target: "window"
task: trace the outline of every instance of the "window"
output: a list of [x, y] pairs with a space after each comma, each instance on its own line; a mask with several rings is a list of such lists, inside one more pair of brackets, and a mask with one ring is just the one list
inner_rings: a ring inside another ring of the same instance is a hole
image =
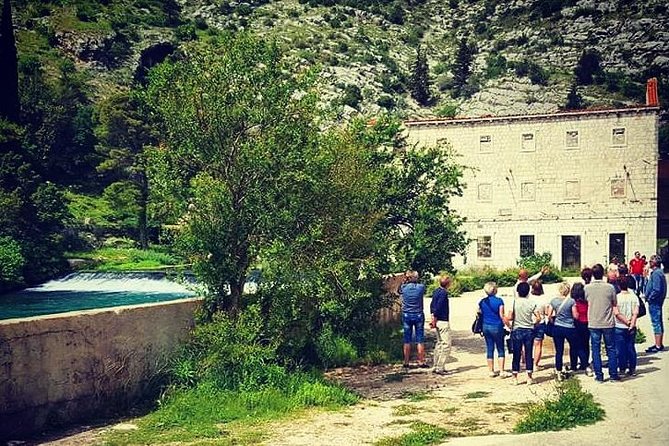
[[627, 144], [626, 135], [626, 129], [621, 127], [617, 127], [619, 128], [613, 128], [612, 131], [612, 145], [620, 147], [620, 146], [624, 146]]
[[478, 187], [478, 201], [485, 202], [491, 202], [492, 200], [492, 184], [490, 183], [481, 183]]
[[521, 150], [524, 151], [535, 151], [536, 149], [535, 137], [534, 133], [523, 133], [521, 136]]
[[611, 181], [611, 198], [624, 198], [626, 195], [626, 182], [624, 178], [612, 178]]
[[565, 199], [570, 200], [580, 199], [580, 181], [576, 180], [569, 180], [571, 181], [566, 181], [565, 186]]
[[531, 182], [523, 182], [521, 184], [520, 199], [526, 201], [535, 201], [536, 195], [535, 187], [535, 183]]
[[609, 260], [614, 259], [612, 258], [617, 257], [620, 262], [625, 262], [625, 233], [609, 233]]
[[534, 244], [534, 235], [520, 235], [520, 257], [527, 257], [532, 255], [535, 253]]
[[491, 258], [492, 249], [492, 245], [491, 236], [479, 236], [477, 239], [477, 256], [480, 258]]
[[565, 135], [565, 147], [568, 149], [575, 149], [579, 148], [579, 131], [577, 130], [573, 130], [571, 131], [567, 131]]
[[493, 151], [492, 144], [492, 140], [491, 135], [483, 135], [481, 136], [480, 137], [480, 152], [485, 153], [490, 153]]

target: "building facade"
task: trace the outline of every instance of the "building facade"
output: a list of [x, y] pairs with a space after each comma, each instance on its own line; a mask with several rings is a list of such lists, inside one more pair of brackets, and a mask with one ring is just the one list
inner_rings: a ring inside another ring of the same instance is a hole
[[655, 252], [657, 232], [658, 105], [654, 104], [629, 108], [561, 112], [553, 114], [462, 119], [405, 121], [409, 142], [429, 146], [441, 141], [447, 141], [458, 155], [455, 161], [467, 167], [464, 176], [466, 187], [462, 196], [453, 198], [451, 205], [458, 214], [466, 219], [465, 230], [471, 241], [464, 256], [454, 259], [455, 267], [489, 265], [500, 268], [514, 266], [521, 256], [533, 253], [551, 252], [553, 263], [564, 269], [576, 269], [599, 262], [604, 264], [615, 256], [628, 261], [637, 249], [648, 256]]

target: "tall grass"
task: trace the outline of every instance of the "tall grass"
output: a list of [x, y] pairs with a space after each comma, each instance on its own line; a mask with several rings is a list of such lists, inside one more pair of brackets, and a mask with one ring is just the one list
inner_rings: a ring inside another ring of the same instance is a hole
[[212, 439], [222, 439], [226, 434], [222, 433], [222, 425], [236, 422], [239, 426], [253, 429], [259, 435], [263, 434], [256, 428], [259, 421], [276, 419], [309, 407], [321, 407], [329, 409], [335, 409], [355, 403], [359, 398], [342, 387], [327, 382], [313, 374], [296, 373], [292, 375], [284, 388], [262, 388], [258, 390], [224, 390], [212, 382], [204, 382], [193, 388], [174, 388], [162, 398], [157, 410], [137, 420], [137, 430], [121, 432], [112, 432], [106, 436], [105, 443], [111, 445], [144, 444], [154, 444]]
[[79, 258], [93, 260], [95, 270], [104, 272], [123, 271], [150, 269], [158, 269], [167, 266], [171, 266], [180, 263], [179, 259], [175, 256], [156, 248], [145, 250], [134, 248], [119, 248], [107, 247], [88, 252], [80, 252], [66, 253], [69, 258]]

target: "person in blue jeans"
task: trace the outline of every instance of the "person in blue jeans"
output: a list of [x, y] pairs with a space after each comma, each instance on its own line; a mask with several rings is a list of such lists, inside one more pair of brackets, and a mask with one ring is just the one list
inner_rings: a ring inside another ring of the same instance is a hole
[[411, 355], [411, 346], [412, 338], [415, 332], [415, 340], [417, 347], [418, 367], [427, 367], [425, 362], [424, 333], [425, 317], [423, 307], [424, 295], [426, 291], [426, 285], [418, 283], [419, 275], [417, 271], [407, 271], [405, 275], [405, 283], [402, 284], [399, 290], [402, 300], [403, 345], [404, 367], [408, 368]]
[[654, 334], [655, 344], [646, 350], [647, 353], [655, 353], [664, 351], [663, 338], [664, 331], [663, 322], [662, 308], [667, 292], [667, 283], [663, 272], [661, 268], [662, 258], [658, 255], [651, 255], [649, 263], [651, 271], [645, 290], [645, 297], [648, 303], [648, 311], [651, 321]]
[[[627, 373], [628, 377], [636, 375], [637, 357], [635, 346], [636, 324], [638, 314], [639, 302], [637, 296], [629, 287], [628, 277], [623, 276], [619, 278], [619, 284], [621, 291], [617, 296], [617, 305], [614, 309], [614, 314], [616, 318], [615, 325], [615, 337], [616, 349], [618, 357], [618, 365], [620, 373]], [[631, 283], [636, 283], [633, 279]]]
[[609, 380], [614, 381], [620, 381], [617, 363], [617, 353], [615, 347], [614, 329], [615, 323], [613, 309], [616, 305], [616, 291], [612, 285], [603, 281], [604, 269], [601, 264], [597, 264], [592, 267], [593, 281], [585, 287], [585, 296], [588, 303], [588, 323], [590, 334], [591, 347], [595, 380], [599, 382], [604, 382], [601, 354], [601, 343], [603, 338], [605, 344], [608, 361]]
[[522, 352], [524, 351], [528, 385], [533, 384], [533, 357], [532, 359], [534, 338], [533, 331], [534, 327], [542, 318], [538, 311], [536, 302], [527, 298], [531, 289], [528, 283], [520, 282], [516, 288], [516, 294], [511, 311], [507, 315], [507, 324], [512, 321], [510, 325], [511, 333], [511, 341], [513, 353], [512, 362], [512, 372], [514, 379], [514, 384], [519, 384], [518, 379], [518, 375], [520, 371], [520, 363]]
[[568, 283], [563, 282], [558, 286], [559, 296], [551, 300], [550, 304], [551, 318], [553, 322], [553, 340], [555, 348], [555, 376], [559, 382], [565, 377], [565, 370], [563, 370], [563, 357], [565, 340], [569, 341], [570, 351], [570, 365], [572, 370], [576, 368], [578, 358], [577, 353], [576, 330], [575, 321], [579, 316], [575, 300], [569, 296], [571, 287]]
[[[482, 328], [486, 346], [486, 355], [490, 378], [497, 376], [502, 372], [502, 377], [508, 377], [512, 375], [504, 371], [505, 357], [505, 350], [504, 339], [505, 335], [504, 326], [504, 303], [502, 299], [496, 296], [497, 290], [497, 286], [495, 282], [489, 282], [485, 284], [483, 289], [487, 296], [479, 301], [478, 306], [478, 312], [482, 315], [483, 321]], [[494, 353], [495, 347], [497, 350], [499, 371], [494, 371]]]

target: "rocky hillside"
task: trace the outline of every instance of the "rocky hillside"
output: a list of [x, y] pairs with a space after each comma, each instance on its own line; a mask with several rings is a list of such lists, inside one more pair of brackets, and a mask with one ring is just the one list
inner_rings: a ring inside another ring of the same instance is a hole
[[[15, 0], [14, 5], [20, 60], [38, 59], [47, 66], [56, 65], [59, 58], [70, 58], [87, 77], [95, 97], [131, 84], [141, 53], [156, 44], [177, 46], [185, 40], [202, 39], [221, 30], [249, 29], [279, 41], [301, 63], [321, 65], [326, 100], [337, 105], [341, 117], [357, 113], [375, 114], [386, 108], [406, 117], [533, 113], [550, 112], [565, 106], [571, 85], [575, 83], [575, 67], [580, 67], [576, 90], [586, 106], [644, 102], [644, 80], [651, 75], [659, 76], [661, 96], [667, 98], [669, 66], [669, 15], [666, 2], [659, 0], [634, 1], [628, 0], [595, 1], [591, 0], [356, 0], [287, 0], [281, 1], [159, 0], [63, 0], [43, 1]], [[429, 77], [429, 99], [421, 106], [411, 96], [411, 75], [419, 46], [426, 53]], [[463, 60], [463, 47], [470, 56]]]

